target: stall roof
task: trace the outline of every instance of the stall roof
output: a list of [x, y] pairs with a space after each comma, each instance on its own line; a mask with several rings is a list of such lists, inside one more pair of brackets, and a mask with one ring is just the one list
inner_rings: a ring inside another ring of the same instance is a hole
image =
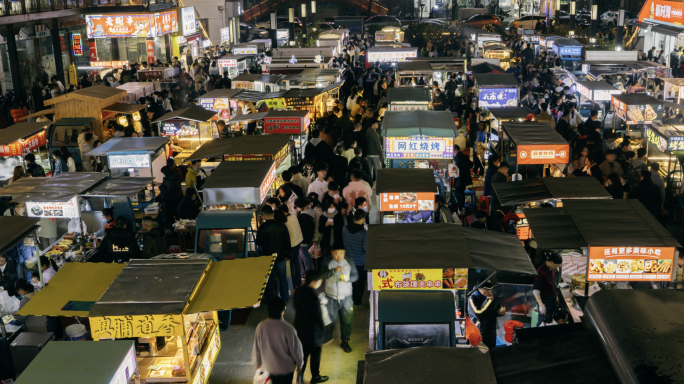
[[291, 138], [287, 135], [248, 135], [239, 137], [220, 139], [215, 139], [205, 143], [184, 161], [191, 161], [214, 157], [223, 157], [223, 155], [246, 155], [259, 154], [276, 155], [281, 149], [289, 144]]
[[684, 379], [680, 356], [684, 354], [684, 335], [677, 330], [684, 328], [684, 290], [655, 289], [617, 290], [602, 290], [591, 296], [585, 308], [585, 319], [590, 324], [596, 340], [602, 340], [601, 347], [612, 367], [618, 382], [625, 383], [683, 383]]
[[547, 123], [543, 122], [538, 122], [530, 121], [528, 122], [502, 122], [502, 128], [513, 141], [517, 145], [560, 144], [568, 144], [560, 134]]
[[523, 210], [526, 218], [532, 231], [533, 237], [540, 249], [569, 249], [586, 247], [587, 243], [577, 227], [575, 225], [569, 214], [562, 209], [546, 208], [530, 208]]
[[581, 85], [591, 91], [602, 90], [616, 90], [617, 88], [605, 81], [578, 81], [575, 83]]
[[244, 209], [242, 210], [227, 210], [223, 211], [219, 210], [205, 210], [200, 213], [196, 221], [196, 229], [213, 229], [236, 228], [246, 228], [251, 227], [254, 216], [254, 210]]
[[203, 95], [198, 97], [198, 99], [216, 99], [229, 98], [227, 99], [233, 98], [244, 90], [238, 89], [217, 89], [209, 92]]
[[444, 321], [453, 321], [455, 310], [455, 304], [453, 292], [443, 291], [436, 292], [430, 291], [403, 291], [381, 290], [379, 294], [378, 303], [378, 320], [387, 323], [440, 323]]
[[192, 106], [190, 107], [174, 111], [167, 113], [158, 119], [152, 122], [155, 123], [173, 119], [178, 119], [194, 121], [201, 122], [206, 122], [216, 116], [216, 112], [214, 111], [208, 110], [199, 106]]
[[387, 90], [387, 99], [388, 103], [399, 102], [430, 102], [430, 91], [426, 88], [404, 87], [392, 87]]
[[453, 138], [458, 136], [457, 127], [450, 112], [446, 111], [418, 111], [398, 112], [386, 112], [382, 124], [383, 137], [405, 137], [417, 135], [421, 135], [437, 137], [444, 137]]
[[[538, 275], [517, 235], [513, 234], [501, 233], [466, 227], [462, 227], [472, 261], [475, 268], [493, 271], [502, 271], [533, 276]], [[506, 249], [506, 252], [501, 252], [502, 249]]]
[[30, 192], [51, 180], [51, 178], [43, 177], [33, 177], [29, 178], [23, 178], [1, 189], [0, 190], [0, 195], [3, 196], [17, 195], [26, 193]]
[[134, 340], [115, 340], [104, 342], [87, 342], [77, 343], [66, 341], [51, 341], [46, 345], [21, 374], [16, 383], [21, 384], [49, 383], [54, 384], [95, 383], [107, 383], [114, 382], [117, 372], [132, 350], [134, 350]]
[[281, 75], [257, 74], [241, 74], [234, 78], [233, 77], [233, 81], [247, 81], [254, 82], [259, 81], [257, 82], [271, 83], [275, 84], [281, 80], [283, 76]]
[[665, 101], [651, 97], [644, 94], [616, 94], [611, 97], [623, 102], [626, 106], [635, 105], [643, 105], [647, 104], [654, 105], [663, 105]]
[[334, 83], [329, 85], [322, 90], [321, 93], [326, 93], [336, 89], [340, 87], [344, 84], [344, 81], [339, 81], [341, 82]]
[[533, 113], [528, 108], [524, 107], [503, 107], [499, 108], [493, 107], [488, 107], [488, 110], [493, 117], [501, 121], [522, 119], [526, 118], [528, 114]]
[[25, 237], [40, 227], [37, 223], [41, 220], [38, 218], [32, 218], [20, 216], [0, 216], [0, 228], [3, 228], [2, 233], [0, 236], [0, 254], [4, 254], [18, 243], [24, 240]]
[[35, 134], [46, 129], [52, 123], [48, 121], [49, 122], [28, 122], [15, 124], [0, 130], [0, 145], [8, 145], [17, 142], [21, 139], [29, 138]]
[[86, 117], [84, 118], [62, 118], [58, 120], [54, 123], [54, 126], [82, 126], [88, 124], [94, 120], [96, 120], [94, 118], [90, 117]]
[[475, 83], [479, 86], [502, 86], [507, 87], [518, 86], [519, 84], [516, 79], [512, 74], [508, 73], [474, 73]]
[[42, 185], [40, 189], [48, 190], [52, 193], [65, 193], [80, 194], [97, 184], [108, 177], [106, 173], [93, 172], [95, 173], [77, 172], [66, 172], [53, 177], [47, 182]]
[[85, 317], [89, 316], [89, 310], [81, 311], [64, 310], [65, 306], [70, 302], [82, 302], [95, 303], [124, 268], [124, 264], [110, 263], [65, 263], [50, 281], [49, 287], [39, 292], [23, 307], [19, 311], [19, 315], [52, 316], [62, 316], [71, 317], [78, 316]]
[[483, 62], [470, 67], [469, 69], [472, 73], [476, 75], [489, 74], [491, 73], [496, 74], [506, 74], [506, 70], [499, 66], [487, 62]]
[[104, 100], [118, 96], [124, 96], [128, 91], [103, 85], [93, 85], [93, 86], [72, 92], [50, 99], [44, 101], [44, 105], [51, 105], [74, 99], [85, 101], [90, 101], [87, 99], [97, 99]]
[[365, 354], [364, 377], [363, 384], [383, 384], [388, 383], [405, 384], [425, 382], [434, 383], [454, 381], [460, 384], [496, 384], [497, 380], [494, 373], [494, 369], [490, 355], [490, 351], [477, 348], [421, 347], [415, 348], [397, 349], [369, 352]]
[[210, 205], [241, 204], [261, 204], [260, 193], [260, 188], [268, 177], [271, 168], [275, 166], [275, 162], [271, 160], [264, 160], [262, 161], [225, 161], [220, 164], [205, 181], [204, 187], [204, 192], [205, 204]]
[[562, 38], [554, 39], [552, 43], [558, 46], [579, 46], [584, 47], [584, 44], [574, 39], [566, 38], [560, 37]]
[[287, 98], [307, 98], [314, 97], [320, 94], [322, 90], [318, 88], [313, 88], [309, 89], [292, 89], [286, 92], [282, 97]]
[[435, 180], [433, 168], [425, 169], [407, 169], [387, 168], [378, 170], [376, 187], [377, 193], [397, 193], [420, 192], [428, 192], [437, 193], [437, 186]]
[[116, 103], [102, 109], [102, 111], [120, 113], [127, 114], [131, 114], [146, 108], [147, 106], [140, 104]]
[[238, 100], [242, 100], [256, 102], [263, 100], [278, 98], [282, 98], [289, 91], [269, 92], [263, 92], [243, 90], [240, 94], [232, 98]]
[[589, 198], [608, 199], [612, 198], [603, 186], [593, 177], [545, 177], [543, 178], [492, 184], [498, 198], [502, 205], [512, 205], [552, 199], [578, 199]]
[[90, 195], [121, 196], [134, 196], [155, 180], [153, 177], [118, 177], [109, 179], [87, 192]]
[[40, 192], [34, 192], [32, 193], [27, 193], [15, 198], [10, 202], [15, 203], [24, 203], [31, 202], [35, 203], [56, 202], [66, 202], [72, 199], [78, 195], [75, 193], [68, 193]]
[[121, 138], [112, 138], [97, 148], [87, 153], [86, 156], [106, 156], [112, 154], [123, 154], [139, 152], [153, 153], [164, 147], [170, 140], [170, 137], [133, 137], [127, 138], [123, 137]]
[[[244, 121], [261, 120], [269, 114], [269, 112], [261, 112], [257, 113], [254, 113], [237, 115], [231, 118], [226, 122], [228, 123], [234, 123], [242, 121]], [[211, 140], [214, 141], [216, 140]]]
[[433, 70], [429, 62], [415, 61], [405, 61], [403, 62], [398, 62], [396, 72], [401, 75], [401, 74], [412, 73], [419, 73], [432, 74]]

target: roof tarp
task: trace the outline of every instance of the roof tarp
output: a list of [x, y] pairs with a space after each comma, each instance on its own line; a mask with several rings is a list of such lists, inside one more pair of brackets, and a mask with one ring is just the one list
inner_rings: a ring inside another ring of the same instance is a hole
[[198, 97], [199, 100], [206, 99], [218, 99], [229, 98], [227, 99], [233, 98], [244, 90], [240, 89], [216, 89], [204, 94], [204, 95]]
[[528, 179], [530, 180], [513, 181], [496, 183], [492, 183], [492, 186], [498, 198], [502, 205], [512, 205], [545, 200], [552, 199], [552, 196], [544, 184], [541, 179]]
[[506, 72], [502, 67], [486, 62], [482, 62], [484, 63], [477, 64], [471, 67], [470, 70], [473, 74], [487, 74], [491, 73], [498, 74], [505, 74]]
[[27, 193], [32, 191], [36, 188], [46, 183], [51, 180], [51, 178], [41, 177], [24, 177], [13, 183], [5, 187], [0, 189], [0, 195], [2, 196], [17, 195]]
[[547, 384], [551, 377], [554, 384], [616, 383], [610, 372], [610, 368], [589, 331], [582, 331], [565, 334], [561, 334], [500, 348], [496, 348], [489, 351], [496, 376], [497, 384]]
[[428, 169], [405, 169], [388, 168], [384, 169], [378, 169], [377, 182], [376, 186], [377, 193], [428, 192], [434, 193], [438, 191], [434, 175], [432, 168]]
[[560, 37], [562, 38], [554, 39], [552, 43], [558, 46], [579, 46], [584, 47], [584, 44], [574, 39], [564, 38]]
[[146, 105], [136, 104], [120, 103], [116, 103], [102, 109], [102, 111], [114, 112], [118, 113], [129, 114], [139, 111], [146, 108]]
[[516, 79], [512, 74], [508, 73], [474, 73], [475, 82], [476, 86], [492, 86], [513, 87], [517, 87], [519, 84]]
[[382, 124], [383, 137], [406, 137], [418, 135], [453, 138], [458, 136], [456, 125], [450, 112], [446, 111], [418, 111], [400, 112], [386, 112]]
[[430, 91], [426, 88], [402, 87], [399, 88], [394, 87], [388, 88], [387, 101], [389, 104], [398, 102], [402, 103], [411, 102], [418, 102], [425, 103], [430, 101]]
[[58, 120], [53, 124], [56, 126], [82, 126], [88, 124], [94, 120], [96, 120], [95, 119], [91, 117], [87, 117], [85, 118], [62, 118]]
[[177, 119], [187, 120], [201, 122], [206, 122], [216, 116], [216, 112], [211, 110], [206, 109], [198, 106], [192, 106], [190, 107], [174, 111], [167, 113], [153, 122], [154, 123], [160, 122], [168, 120]]
[[254, 218], [255, 212], [250, 209], [246, 209], [242, 210], [204, 210], [199, 213], [196, 222], [196, 229], [212, 229], [235, 228], [246, 228], [251, 227], [252, 221]]
[[274, 165], [274, 161], [268, 160], [261, 161], [222, 161], [207, 179], [203, 187], [205, 202], [208, 205], [245, 204], [261, 204], [260, 187]]
[[262, 112], [258, 113], [253, 113], [237, 115], [228, 120], [227, 123], [233, 123], [243, 121], [260, 120], [264, 118], [270, 112]]
[[517, 235], [513, 234], [501, 233], [466, 227], [463, 227], [463, 233], [467, 242], [469, 251], [475, 268], [493, 271], [503, 271], [531, 275], [538, 275], [526, 251], [521, 245], [520, 240]]
[[612, 95], [612, 97], [622, 102], [627, 106], [636, 105], [647, 105], [645, 104], [654, 105], [660, 105], [664, 103], [664, 101], [653, 97], [648, 96], [644, 94], [618, 94], [616, 95]]
[[127, 358], [129, 352], [134, 351], [134, 340], [115, 340], [104, 342], [88, 342], [76, 343], [68, 341], [50, 341], [31, 362], [29, 366], [22, 372], [16, 383], [23, 384], [50, 383], [55, 384], [92, 383], [112, 383], [117, 382], [117, 372]]
[[245, 91], [243, 91], [238, 95], [232, 98], [238, 100], [242, 100], [256, 102], [263, 100], [265, 100], [284, 97], [288, 91], [272, 92]]
[[[208, 275], [200, 288], [195, 294], [186, 311], [188, 313], [196, 313], [208, 311], [225, 310], [252, 307], [258, 307], [262, 297], [276, 257], [251, 257], [239, 259], [214, 262]], [[219, 294], [229, 292], [231, 294]]]
[[561, 209], [551, 208], [530, 208], [523, 210], [532, 232], [532, 235], [540, 249], [569, 249], [587, 247], [587, 242], [574, 224], [571, 217], [566, 212]]
[[321, 93], [321, 89], [317, 88], [311, 89], [292, 89], [286, 92], [282, 97], [287, 98], [311, 98], [316, 96]]
[[48, 191], [51, 193], [58, 193], [67, 194], [65, 193], [81, 194], [101, 181], [108, 177], [105, 173], [68, 172], [67, 172], [53, 177], [41, 186], [38, 191], [34, 190], [36, 192]]
[[290, 137], [286, 135], [248, 135], [238, 137], [212, 140], [204, 144], [184, 161], [192, 161], [215, 157], [223, 157], [223, 155], [251, 155], [258, 154], [275, 155], [286, 146], [289, 145]]
[[38, 218], [32, 218], [20, 216], [0, 216], [0, 228], [2, 228], [2, 235], [0, 235], [0, 254], [4, 254], [32, 232], [39, 228], [38, 222], [41, 220]]
[[430, 74], [434, 71], [431, 66], [429, 62], [417, 61], [406, 61], [397, 63], [397, 67], [396, 71], [399, 75], [406, 74], [421, 73]]
[[522, 119], [526, 118], [528, 114], [533, 113], [528, 108], [524, 107], [503, 107], [499, 108], [493, 107], [487, 107], [491, 115], [498, 120], [502, 121]]
[[170, 141], [170, 137], [134, 137], [124, 138], [113, 138], [86, 154], [88, 156], [106, 156], [110, 154], [126, 154], [126, 152], [148, 152], [153, 153], [166, 145]]
[[591, 91], [602, 90], [618, 90], [614, 86], [605, 81], [579, 81], [575, 83], [581, 85]]
[[31, 202], [35, 203], [54, 202], [67, 202], [78, 195], [74, 193], [68, 193], [32, 192], [33, 193], [28, 193], [15, 198], [10, 202], [15, 203], [22, 203]]
[[684, 334], [678, 331], [684, 328], [684, 291], [655, 289], [623, 290], [602, 290], [591, 296], [585, 307], [585, 319], [591, 326], [595, 339], [604, 341], [600, 345], [614, 371], [618, 383], [684, 383], [684, 371], [681, 364], [681, 357], [684, 353]]
[[460, 384], [497, 384], [489, 351], [475, 348], [422, 347], [386, 350], [366, 353], [364, 369], [364, 384], [384, 384], [388, 383], [405, 384], [425, 383], [456, 382]]
[[516, 145], [533, 145], [556, 144], [569, 144], [558, 132], [547, 123], [543, 122], [538, 122], [530, 121], [528, 122], [502, 122], [503, 129]]
[[88, 194], [95, 195], [101, 195], [126, 196], [130, 197], [135, 195], [141, 191], [149, 184], [153, 182], [156, 178], [138, 177], [118, 177], [107, 180], [88, 192]]
[[21, 139], [27, 138], [47, 128], [52, 123], [48, 121], [49, 122], [33, 122], [19, 123], [0, 130], [0, 145], [8, 145], [17, 142]]
[[64, 316], [69, 317], [78, 316], [85, 317], [89, 315], [89, 311], [66, 311], [62, 309], [71, 301], [96, 302], [124, 268], [125, 264], [107, 263], [65, 263], [54, 276], [43, 290], [38, 292], [18, 313], [24, 316], [30, 315], [43, 316]]
[[340, 81], [340, 82], [330, 84], [321, 91], [322, 93], [326, 93], [334, 90], [340, 87], [344, 84], [344, 81]]
[[498, 198], [502, 205], [512, 205], [554, 199], [568, 199], [589, 198], [610, 199], [611, 195], [606, 190], [595, 178], [589, 177], [546, 177], [538, 179], [533, 179], [492, 184]]

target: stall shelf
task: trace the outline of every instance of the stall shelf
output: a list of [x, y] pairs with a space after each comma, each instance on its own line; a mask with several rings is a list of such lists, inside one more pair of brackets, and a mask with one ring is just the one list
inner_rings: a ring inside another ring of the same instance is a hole
[[[506, 306], [509, 313], [516, 307], [524, 307], [532, 298], [531, 287], [527, 286], [536, 272], [527, 254], [516, 236], [464, 227], [455, 224], [393, 225], [369, 225], [365, 266], [369, 273], [371, 317], [369, 326], [370, 350], [387, 349], [387, 341], [395, 337], [402, 338], [409, 331], [419, 342], [407, 340], [394, 348], [405, 348], [421, 345], [422, 337], [435, 338], [432, 346], [456, 347], [454, 335], [461, 334], [456, 313], [466, 298], [466, 290], [475, 286], [478, 277], [492, 276], [491, 272], [504, 271], [521, 277], [526, 286], [512, 285], [506, 292], [511, 296], [501, 296], [502, 305]], [[402, 290], [411, 291], [413, 306], [429, 300], [440, 305], [423, 308], [419, 314], [408, 311], [399, 314], [389, 308], [390, 313], [381, 311], [388, 308], [382, 299], [394, 300], [392, 295]], [[438, 320], [434, 315], [449, 310], [451, 315], [445, 319], [443, 314]], [[441, 296], [447, 293], [452, 297], [447, 301]], [[508, 251], [504, 254], [500, 253], [501, 248]], [[383, 291], [390, 291], [386, 296]]]
[[[444, 187], [439, 176], [435, 177], [434, 170], [430, 169], [378, 169], [377, 174], [377, 182], [376, 187], [378, 211], [381, 223], [412, 222], [414, 217], [418, 221], [431, 219], [432, 213], [435, 209], [435, 195], [440, 194], [444, 198], [442, 191]], [[425, 211], [425, 215], [420, 214]]]
[[144, 82], [128, 82], [116, 88], [121, 90], [125, 90], [127, 93], [126, 95], [121, 97], [120, 101], [128, 103], [137, 103], [142, 97], [146, 97], [152, 95], [156, 91], [161, 91], [161, 87], [156, 83]]
[[398, 88], [394, 87], [392, 88], [388, 88], [387, 95], [388, 111], [393, 112], [420, 110], [429, 110], [430, 106], [431, 96], [428, 88], [402, 87]]
[[[141, 382], [206, 383], [221, 347], [218, 311], [259, 306], [275, 257], [254, 258], [214, 262], [206, 259], [177, 260], [169, 259], [132, 260], [125, 265], [104, 264], [109, 271], [119, 270], [119, 274], [107, 276], [97, 276], [100, 281], [97, 285], [105, 288], [101, 294], [89, 303], [90, 309], [86, 311], [71, 311], [62, 309], [77, 298], [72, 289], [61, 284], [46, 290], [38, 293], [18, 312], [22, 315], [47, 316], [72, 315], [85, 312], [89, 319], [91, 338], [96, 341], [129, 338], [137, 338], [136, 358], [139, 368]], [[70, 270], [81, 273], [90, 271], [88, 263], [72, 263]], [[61, 269], [52, 279], [60, 279]], [[80, 286], [80, 281], [71, 285]], [[83, 280], [82, 275], [75, 280]]]
[[519, 90], [519, 84], [514, 76], [509, 73], [488, 73], [484, 74], [478, 73], [474, 73], [475, 88], [476, 90], [475, 95], [478, 99], [478, 107], [486, 109], [490, 107], [516, 107], [518, 104]]
[[408, 168], [419, 167], [420, 163], [426, 163], [435, 168], [441, 169], [446, 168], [446, 162], [453, 157], [453, 139], [458, 136], [457, 128], [450, 111], [418, 111], [405, 112], [386, 112], [382, 124], [382, 135], [385, 140], [385, 157], [389, 168]]
[[242, 74], [232, 79], [231, 86], [234, 89], [240, 89], [251, 90], [259, 92], [277, 92], [281, 91], [280, 82], [284, 77], [280, 75], [258, 74]]
[[216, 89], [218, 90], [213, 90], [199, 97], [198, 102], [199, 106], [207, 110], [213, 111], [216, 114], [218, 114], [218, 119], [227, 120], [236, 113], [238, 107], [237, 102], [234, 97], [243, 91], [240, 89]]
[[[0, 181], [5, 182], [12, 178], [14, 167], [18, 165], [23, 165], [25, 171], [27, 167], [24, 158], [26, 154], [35, 153], [36, 159], [36, 163], [40, 166], [49, 171], [50, 167], [50, 156], [47, 152], [46, 128], [50, 126], [51, 122], [28, 122], [24, 123], [18, 123], [4, 129], [0, 130], [0, 161], [2, 172], [0, 175]], [[41, 147], [46, 156], [44, 160], [41, 151]]]
[[45, 346], [27, 368], [21, 374], [16, 383], [21, 384], [50, 383], [55, 384], [94, 383], [108, 384], [140, 383], [134, 341], [129, 340], [104, 343], [87, 342], [51, 341]]
[[[429, 62], [419, 61], [406, 61], [397, 63], [395, 73], [396, 87], [413, 87], [417, 86], [432, 89], [432, 79], [434, 70], [433, 69]], [[420, 78], [424, 78], [425, 85], [418, 85]]]
[[568, 164], [570, 160], [570, 152], [568, 142], [554, 129], [548, 123], [531, 121], [522, 123], [514, 122], [502, 122], [502, 136], [499, 144], [498, 151], [501, 157], [507, 159], [512, 171], [515, 164], [515, 172], [519, 171], [518, 166], [523, 165], [535, 169], [537, 165], [544, 164]]
[[292, 143], [291, 139], [284, 135], [250, 135], [224, 139], [217, 139], [203, 145], [183, 161], [190, 161], [201, 160], [211, 158], [219, 158], [225, 161], [247, 161], [274, 160], [276, 164], [277, 172], [279, 174], [288, 169], [292, 163], [289, 156]]
[[130, 176], [154, 177], [159, 184], [163, 182], [161, 168], [166, 165], [166, 160], [168, 156], [166, 147], [170, 140], [168, 137], [153, 137], [149, 138], [141, 137], [135, 137], [127, 138], [113, 138], [86, 154], [86, 156], [107, 156], [109, 170], [112, 176], [126, 175], [126, 172]]

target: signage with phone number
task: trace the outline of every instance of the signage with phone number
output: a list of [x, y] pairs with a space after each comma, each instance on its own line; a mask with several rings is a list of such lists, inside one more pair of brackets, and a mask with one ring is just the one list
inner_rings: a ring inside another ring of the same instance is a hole
[[415, 192], [413, 193], [381, 193], [381, 211], [385, 212], [400, 211], [434, 211], [434, 206], [435, 194], [432, 192]]
[[384, 270], [374, 270], [372, 274], [372, 285], [374, 291], [387, 290], [439, 290], [446, 289], [463, 290], [467, 289], [468, 277], [468, 269], [463, 268], [459, 269], [448, 268], [446, 269], [406, 269]]
[[589, 247], [589, 257], [587, 281], [671, 281], [675, 247], [644, 247], [634, 246], [604, 247]]

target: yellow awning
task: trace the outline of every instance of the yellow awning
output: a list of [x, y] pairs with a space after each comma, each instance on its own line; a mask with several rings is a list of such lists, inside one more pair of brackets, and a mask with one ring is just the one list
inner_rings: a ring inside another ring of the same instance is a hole
[[184, 313], [197, 313], [207, 311], [225, 310], [252, 307], [257, 307], [262, 297], [276, 257], [268, 257], [264, 256], [213, 262], [212, 266], [199, 290], [194, 293]]
[[19, 315], [54, 316], [88, 316], [89, 311], [63, 311], [62, 308], [70, 301], [96, 302], [103, 294], [123, 269], [126, 264], [94, 263], [67, 263], [57, 272], [44, 289], [36, 294], [18, 313]]

